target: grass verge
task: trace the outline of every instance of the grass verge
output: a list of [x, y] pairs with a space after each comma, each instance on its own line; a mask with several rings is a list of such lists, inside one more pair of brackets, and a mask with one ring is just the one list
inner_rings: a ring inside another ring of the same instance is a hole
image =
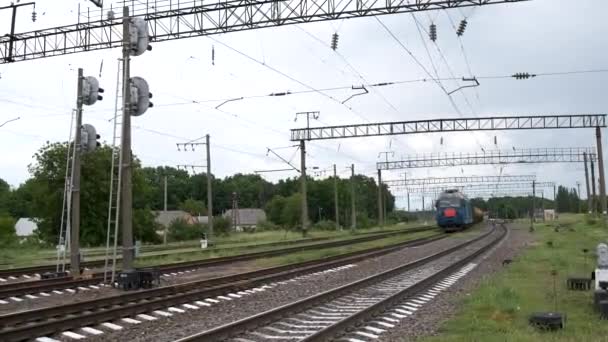
[[[566, 280], [568, 276], [589, 276], [596, 263], [594, 253], [596, 245], [605, 239], [606, 231], [598, 224], [588, 224], [583, 215], [562, 215], [557, 223], [537, 224], [535, 233], [536, 241], [509, 266], [495, 276], [482, 280], [480, 287], [461, 301], [461, 307], [454, 317], [443, 324], [440, 328], [438, 336], [422, 338], [423, 342], [468, 341], [608, 341], [608, 324], [600, 319], [593, 309], [593, 291], [580, 292], [566, 290]], [[567, 313], [566, 329], [556, 332], [540, 332], [528, 326], [528, 317], [532, 312], [543, 311], [553, 311], [557, 297], [557, 311]], [[552, 270], [556, 270], [557, 296], [554, 295]], [[583, 247], [589, 249], [589, 256], [586, 263], [582, 251]], [[521, 229], [527, 229], [529, 225], [520, 225]], [[555, 226], [561, 226], [558, 232], [554, 231]]]

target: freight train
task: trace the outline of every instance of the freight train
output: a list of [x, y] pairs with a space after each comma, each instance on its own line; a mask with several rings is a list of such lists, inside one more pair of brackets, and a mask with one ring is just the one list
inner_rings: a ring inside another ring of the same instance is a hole
[[447, 232], [458, 231], [470, 226], [483, 220], [483, 211], [478, 208], [472, 206], [471, 201], [462, 193], [458, 190], [445, 190], [439, 197], [436, 202], [436, 218], [438, 226]]

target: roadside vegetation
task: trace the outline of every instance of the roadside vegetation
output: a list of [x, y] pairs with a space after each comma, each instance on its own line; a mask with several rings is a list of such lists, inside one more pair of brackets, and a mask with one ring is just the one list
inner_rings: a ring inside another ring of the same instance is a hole
[[[454, 317], [442, 325], [438, 336], [423, 338], [423, 342], [468, 341], [605, 341], [608, 334], [608, 326], [593, 309], [593, 291], [569, 291], [566, 287], [567, 276], [589, 277], [596, 264], [595, 250], [598, 243], [606, 241], [606, 230], [598, 219], [582, 215], [562, 214], [557, 222], [535, 225], [536, 242], [531, 245], [508, 266], [497, 275], [483, 280], [479, 288], [462, 299], [460, 303], [461, 307]], [[527, 319], [533, 311], [557, 311], [567, 314], [566, 328], [557, 332], [541, 332], [529, 326]], [[558, 296], [554, 296], [553, 286], [555, 278]], [[521, 229], [528, 229], [528, 225], [520, 225]], [[587, 259], [582, 249], [588, 249]], [[555, 277], [550, 274], [554, 269], [557, 273]]]

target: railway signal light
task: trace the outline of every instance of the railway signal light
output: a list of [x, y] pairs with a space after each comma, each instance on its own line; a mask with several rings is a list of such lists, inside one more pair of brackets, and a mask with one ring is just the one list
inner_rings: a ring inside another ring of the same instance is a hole
[[149, 101], [151, 97], [152, 99], [152, 95], [149, 91], [149, 87], [147, 81], [140, 77], [132, 77], [130, 80], [130, 97], [131, 115], [135, 116], [139, 116], [146, 112], [147, 108], [153, 107], [153, 103]]
[[101, 137], [96, 131], [95, 127], [89, 124], [84, 124], [81, 128], [81, 150], [83, 153], [92, 152], [97, 148], [101, 146], [100, 142], [97, 140]]
[[104, 92], [104, 89], [99, 87], [99, 82], [95, 77], [90, 76], [83, 78], [82, 87], [82, 100], [85, 105], [93, 105], [97, 100], [101, 100], [104, 98], [99, 94]]
[[148, 28], [147, 24], [145, 20], [141, 18], [132, 18], [130, 21], [129, 30], [130, 50], [130, 54], [134, 56], [138, 56], [142, 55], [145, 51], [149, 51], [152, 49], [149, 43], [149, 37]]

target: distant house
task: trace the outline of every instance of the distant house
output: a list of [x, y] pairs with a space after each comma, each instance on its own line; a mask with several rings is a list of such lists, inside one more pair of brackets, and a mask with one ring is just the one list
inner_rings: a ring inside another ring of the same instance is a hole
[[197, 223], [196, 219], [191, 215], [185, 211], [177, 210], [171, 210], [167, 211], [154, 211], [155, 217], [155, 222], [165, 227], [170, 227], [171, 223], [178, 219], [183, 219], [189, 224], [193, 224]]
[[37, 224], [33, 218], [20, 218], [16, 223], [15, 225], [16, 235], [20, 237], [27, 237], [33, 235], [33, 233], [37, 228]]
[[[238, 231], [255, 229], [258, 223], [266, 221], [266, 214], [263, 209], [251, 208], [245, 208], [241, 209], [237, 209], [237, 222], [236, 227], [232, 227]], [[233, 217], [233, 210], [231, 209], [224, 213], [224, 217], [232, 221]]]

